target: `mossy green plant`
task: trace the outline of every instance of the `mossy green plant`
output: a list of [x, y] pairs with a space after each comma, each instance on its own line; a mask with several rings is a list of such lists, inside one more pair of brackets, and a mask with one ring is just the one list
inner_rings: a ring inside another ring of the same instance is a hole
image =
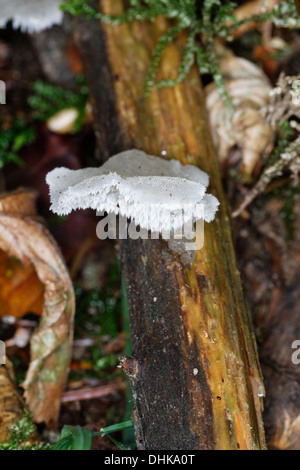
[[36, 136], [35, 127], [38, 122], [45, 122], [52, 116], [63, 109], [74, 108], [78, 111], [78, 116], [73, 126], [72, 133], [76, 133], [80, 131], [84, 123], [86, 115], [86, 107], [88, 99], [89, 91], [84, 77], [80, 76], [78, 79], [78, 91], [73, 91], [51, 84], [47, 82], [39, 81], [34, 82], [32, 86], [32, 92], [28, 99], [28, 103], [32, 113], [26, 112], [23, 117], [15, 117], [10, 123], [0, 119], [0, 170], [9, 163], [13, 163], [19, 166], [24, 166], [24, 162], [20, 156], [20, 151], [27, 145], [33, 142]]
[[23, 166], [23, 162], [19, 155], [19, 151], [25, 146], [33, 141], [35, 134], [34, 130], [27, 124], [25, 119], [21, 118], [17, 118], [10, 124], [5, 124], [4, 121], [0, 121], [0, 170], [9, 163], [13, 163], [19, 166]]
[[22, 418], [12, 425], [11, 429], [11, 433], [9, 441], [4, 443], [0, 443], [0, 450], [50, 450], [51, 445], [47, 443], [31, 440], [32, 435], [34, 434], [36, 430], [32, 420], [32, 416], [29, 411], [25, 410]]
[[[289, 1], [283, 1], [272, 10], [262, 11], [261, 15], [254, 15], [245, 19], [239, 20], [233, 15], [237, 6], [234, 2], [217, 0], [203, 0], [201, 8], [195, 0], [130, 0], [130, 6], [121, 15], [115, 16], [108, 15], [94, 9], [87, 0], [68, 0], [61, 5], [61, 9], [74, 15], [84, 15], [91, 19], [95, 18], [101, 20], [105, 23], [114, 25], [135, 20], [148, 20], [152, 21], [159, 16], [163, 16], [175, 23], [160, 38], [153, 52], [151, 62], [145, 83], [145, 92], [147, 96], [154, 85], [159, 88], [172, 86], [183, 81], [193, 64], [197, 64], [201, 74], [210, 74], [218, 87], [221, 96], [228, 105], [233, 107], [226, 91], [223, 78], [219, 68], [214, 44], [215, 38], [222, 38], [226, 41], [231, 41], [233, 38], [232, 34], [235, 29], [248, 22], [260, 22], [271, 20], [281, 27], [300, 27], [300, 21], [295, 4]], [[186, 32], [186, 44], [176, 78], [156, 82], [156, 77], [162, 55], [165, 49], [182, 31]]]

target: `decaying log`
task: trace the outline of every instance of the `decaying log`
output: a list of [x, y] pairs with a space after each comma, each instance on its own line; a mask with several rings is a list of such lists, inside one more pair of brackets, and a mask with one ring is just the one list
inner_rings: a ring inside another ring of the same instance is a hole
[[[106, 26], [81, 18], [76, 24], [76, 38], [80, 48], [91, 90], [95, 125], [99, 146], [105, 158], [119, 150], [135, 147], [153, 155], [166, 155], [186, 163], [197, 165], [211, 176], [211, 191], [218, 197], [221, 207], [216, 220], [205, 226], [205, 242], [192, 265], [187, 265], [161, 240], [126, 240], [123, 245], [122, 261], [130, 314], [133, 348], [132, 369], [130, 373], [135, 404], [134, 419], [138, 449], [263, 449], [265, 445], [262, 418], [263, 383], [257, 356], [256, 346], [244, 300], [232, 240], [231, 227], [220, 178], [217, 157], [212, 143], [201, 82], [197, 70], [193, 69], [186, 80], [173, 88], [153, 90], [148, 98], [144, 95], [144, 82], [150, 61], [151, 53], [159, 37], [167, 29], [166, 21], [161, 17], [153, 23], [135, 23], [116, 26]], [[161, 66], [161, 78], [175, 76], [184, 42], [179, 38], [178, 43], [169, 45]], [[123, 2], [104, 0], [100, 4], [105, 12], [116, 14], [123, 10]]]

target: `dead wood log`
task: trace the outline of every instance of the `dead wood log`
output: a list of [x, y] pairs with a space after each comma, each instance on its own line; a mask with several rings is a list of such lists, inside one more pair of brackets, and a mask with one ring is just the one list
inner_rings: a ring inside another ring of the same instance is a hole
[[[130, 373], [135, 403], [134, 418], [138, 449], [261, 449], [265, 447], [262, 413], [263, 384], [257, 356], [256, 346], [244, 300], [233, 246], [230, 221], [222, 188], [217, 157], [212, 143], [201, 82], [197, 70], [193, 69], [184, 83], [168, 89], [153, 90], [147, 99], [143, 89], [153, 47], [168, 25], [161, 17], [153, 23], [135, 23], [116, 26], [102, 26], [96, 22], [82, 19], [75, 23], [76, 37], [83, 59], [91, 90], [95, 126], [99, 147], [104, 158], [120, 150], [134, 147], [159, 156], [164, 150], [168, 157], [198, 166], [210, 174], [212, 191], [222, 204], [216, 221], [206, 225], [204, 248], [198, 251], [193, 265], [187, 266], [160, 240], [127, 240], [123, 245], [122, 260], [130, 313], [134, 360], [124, 368]], [[170, 45], [163, 59], [160, 77], [175, 76], [183, 45], [180, 39], [176, 44]], [[124, 8], [124, 2], [104, 0], [100, 4], [105, 12], [116, 14]]]

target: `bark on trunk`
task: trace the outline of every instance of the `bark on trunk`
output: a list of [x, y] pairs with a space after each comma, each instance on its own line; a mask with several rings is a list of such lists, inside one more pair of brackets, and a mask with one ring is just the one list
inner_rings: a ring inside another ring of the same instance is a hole
[[[193, 69], [184, 83], [168, 89], [153, 90], [147, 99], [144, 94], [144, 82], [153, 49], [159, 37], [168, 27], [163, 17], [152, 23], [135, 23], [116, 26], [104, 26], [81, 19], [77, 27], [77, 36], [91, 89], [96, 131], [100, 148], [105, 158], [116, 151], [134, 147], [155, 155], [161, 155], [165, 150], [168, 158], [176, 158], [182, 162], [197, 165], [211, 176], [211, 190], [222, 203], [217, 218], [212, 224], [206, 224], [204, 247], [197, 252], [195, 260], [191, 266], [185, 266], [180, 258], [161, 240], [128, 240], [123, 244], [122, 259], [130, 313], [134, 360], [125, 362], [122, 367], [130, 373], [135, 403], [134, 422], [139, 449], [262, 449], [265, 445], [262, 418], [262, 400], [263, 386], [254, 338], [245, 306], [233, 245], [230, 221], [222, 188], [217, 159], [210, 133], [201, 83], [197, 70]], [[176, 43], [169, 46], [161, 65], [161, 77], [175, 76], [185, 38], [179, 38]], [[104, 0], [100, 5], [106, 13], [121, 13], [125, 2]]]

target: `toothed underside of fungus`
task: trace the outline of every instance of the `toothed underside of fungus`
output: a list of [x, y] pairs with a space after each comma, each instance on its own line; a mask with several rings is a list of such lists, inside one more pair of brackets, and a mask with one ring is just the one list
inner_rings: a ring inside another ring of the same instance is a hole
[[152, 156], [138, 150], [133, 149], [121, 153], [111, 158], [99, 168], [88, 168], [81, 170], [71, 170], [64, 168], [58, 168], [48, 173], [46, 180], [50, 187], [51, 207], [52, 211], [58, 214], [68, 214], [74, 209], [82, 209], [91, 208], [98, 211], [119, 214], [134, 220], [135, 224], [144, 229], [156, 232], [162, 232], [163, 227], [168, 224], [172, 213], [174, 231], [180, 231], [184, 222], [187, 225], [198, 219], [210, 222], [214, 219], [219, 203], [215, 197], [205, 192], [209, 182], [208, 175], [193, 165], [183, 165], [177, 160], [165, 160], [159, 157]]
[[20, 27], [22, 31], [34, 32], [43, 30], [55, 24], [61, 23], [63, 15], [59, 7], [61, 0], [29, 0], [24, 1], [16, 0], [1, 0], [0, 11], [0, 28], [5, 27], [8, 21], [12, 20], [14, 29], [16, 29]]

